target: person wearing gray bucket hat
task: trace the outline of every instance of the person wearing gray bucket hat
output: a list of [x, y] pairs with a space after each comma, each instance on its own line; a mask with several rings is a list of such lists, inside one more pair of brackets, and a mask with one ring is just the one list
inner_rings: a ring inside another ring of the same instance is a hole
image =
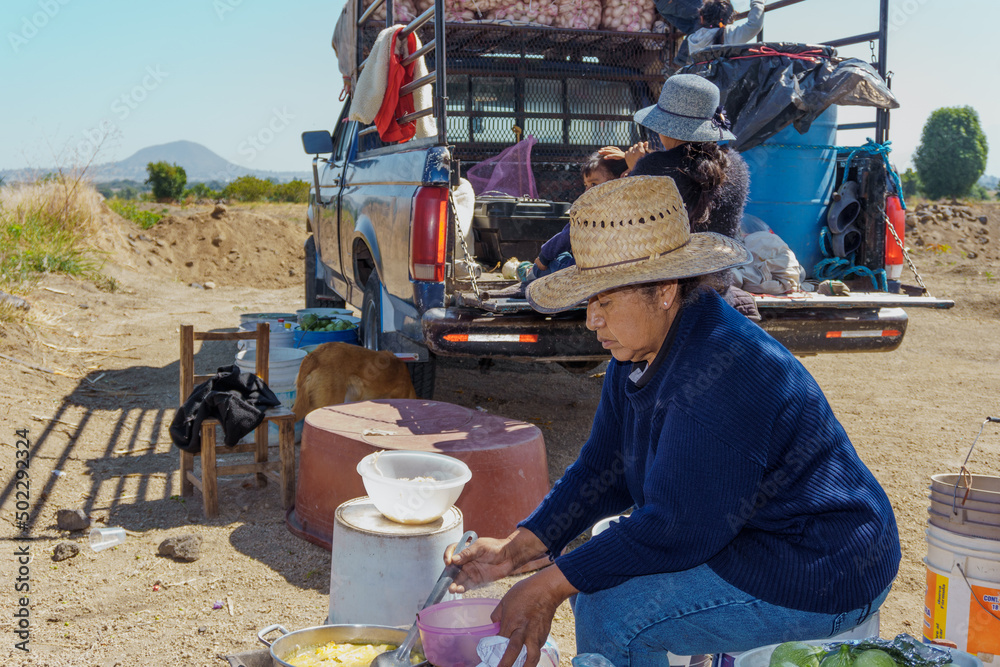
[[682, 141], [701, 142], [710, 141], [714, 142], [735, 140], [735, 136], [729, 131], [730, 125], [719, 104], [720, 96], [718, 86], [695, 74], [678, 74], [667, 79], [663, 86], [657, 103], [639, 110], [634, 115], [634, 121], [660, 134]]
[[[509, 643], [500, 667], [509, 667], [524, 646], [527, 667], [535, 667], [557, 609], [568, 598], [573, 606], [578, 654], [599, 653], [617, 667], [667, 665], [667, 654], [696, 655], [743, 651], [765, 644], [827, 637], [862, 624], [884, 602], [901, 560], [899, 540], [890, 500], [856, 453], [815, 380], [787, 349], [730, 307], [705, 283], [721, 269], [745, 262], [748, 254], [737, 241], [712, 233], [691, 233], [677, 187], [667, 177], [630, 177], [595, 186], [578, 199], [571, 210], [571, 239], [577, 265], [538, 279], [528, 287], [529, 299], [544, 312], [557, 312], [587, 300], [587, 325], [611, 355], [591, 432], [578, 457], [537, 508], [506, 539], [482, 538], [455, 557], [449, 547], [444, 560], [462, 566], [450, 590], [457, 594], [506, 576], [545, 554], [555, 562], [511, 587], [493, 613]], [[630, 511], [600, 533], [565, 554], [566, 546], [603, 518]]]

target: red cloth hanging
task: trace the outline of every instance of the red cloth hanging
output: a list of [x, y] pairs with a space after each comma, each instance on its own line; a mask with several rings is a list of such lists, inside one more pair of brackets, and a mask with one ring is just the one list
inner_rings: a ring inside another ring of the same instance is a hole
[[[393, 35], [390, 47], [391, 51], [385, 96], [377, 114], [374, 119], [374, 123], [383, 142], [406, 142], [414, 136], [416, 131], [416, 124], [414, 120], [401, 125], [396, 120], [402, 116], [414, 112], [413, 94], [399, 95], [400, 88], [413, 80], [415, 61], [404, 66], [396, 48], [398, 34], [398, 30]], [[408, 54], [416, 50], [416, 37], [411, 32], [407, 37]]]

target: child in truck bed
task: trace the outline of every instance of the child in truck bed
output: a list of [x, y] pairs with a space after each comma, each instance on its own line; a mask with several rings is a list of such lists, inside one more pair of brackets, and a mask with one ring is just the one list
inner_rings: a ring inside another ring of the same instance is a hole
[[[570, 252], [569, 222], [563, 229], [543, 245], [534, 263], [522, 262], [517, 269], [518, 278], [524, 283], [574, 264], [573, 256]], [[599, 152], [594, 152], [580, 167], [586, 191], [599, 184], [624, 176], [627, 168], [625, 161], [602, 156]]]

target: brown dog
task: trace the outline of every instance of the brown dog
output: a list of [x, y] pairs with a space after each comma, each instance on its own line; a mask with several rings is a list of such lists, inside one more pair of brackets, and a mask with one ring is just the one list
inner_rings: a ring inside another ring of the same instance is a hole
[[296, 398], [293, 409], [297, 420], [303, 419], [312, 410], [330, 405], [382, 398], [417, 398], [406, 364], [387, 351], [372, 351], [360, 346], [337, 342], [330, 342], [319, 346], [302, 360], [297, 379]]

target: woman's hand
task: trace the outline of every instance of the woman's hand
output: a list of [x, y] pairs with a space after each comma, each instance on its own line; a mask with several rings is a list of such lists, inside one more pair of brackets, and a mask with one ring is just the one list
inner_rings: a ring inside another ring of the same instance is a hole
[[628, 166], [629, 171], [633, 170], [637, 162], [646, 155], [652, 152], [649, 145], [649, 142], [643, 141], [634, 145], [625, 153], [624, 158]]
[[607, 146], [598, 150], [598, 153], [601, 157], [609, 159], [620, 159], [624, 160], [626, 157], [626, 152], [620, 148], [615, 146]]
[[548, 637], [555, 612], [561, 603], [578, 591], [568, 581], [557, 566], [553, 565], [515, 584], [502, 599], [492, 614], [492, 621], [500, 623], [500, 635], [508, 638], [509, 645], [497, 667], [512, 667], [520, 652], [523, 645], [526, 649], [526, 659], [524, 667], [536, 667], [541, 654], [541, 649]]
[[462, 593], [507, 576], [526, 563], [546, 553], [546, 546], [529, 530], [519, 529], [506, 539], [481, 538], [469, 545], [455, 557], [453, 553], [456, 545], [450, 545], [445, 551], [445, 564], [460, 564], [461, 571], [449, 588], [450, 593]]

